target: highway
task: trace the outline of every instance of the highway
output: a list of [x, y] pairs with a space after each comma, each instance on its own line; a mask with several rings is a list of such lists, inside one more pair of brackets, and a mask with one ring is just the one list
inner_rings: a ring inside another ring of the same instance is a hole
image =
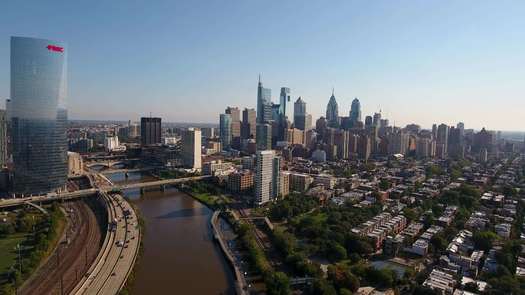
[[[108, 233], [113, 237], [109, 239], [108, 248], [105, 250], [107, 254], [101, 258], [98, 264], [81, 287], [73, 294], [115, 294], [122, 289], [133, 267], [139, 249], [140, 241], [140, 231], [137, 222], [137, 217], [130, 205], [119, 195], [110, 196], [106, 195], [112, 207], [112, 216], [117, 219], [116, 227], [113, 232]], [[124, 211], [129, 210], [130, 215], [126, 218]]]

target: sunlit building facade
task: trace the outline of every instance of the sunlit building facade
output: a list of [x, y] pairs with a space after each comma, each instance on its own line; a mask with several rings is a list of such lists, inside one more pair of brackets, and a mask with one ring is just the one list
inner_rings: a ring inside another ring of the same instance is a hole
[[67, 87], [67, 49], [64, 43], [49, 40], [21, 37], [11, 37], [11, 100], [9, 108], [8, 118], [11, 122], [11, 140], [14, 169], [13, 192], [19, 194], [27, 194], [44, 193], [59, 190], [65, 186], [68, 170], [66, 129], [67, 113], [65, 102]]

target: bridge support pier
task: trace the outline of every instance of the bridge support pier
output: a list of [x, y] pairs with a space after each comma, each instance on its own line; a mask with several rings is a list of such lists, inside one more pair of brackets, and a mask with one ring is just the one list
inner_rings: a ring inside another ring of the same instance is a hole
[[143, 196], [145, 192], [145, 188], [140, 188], [140, 196], [142, 197]]
[[165, 185], [161, 185], [160, 188], [161, 191], [164, 192], [166, 188], [166, 186]]

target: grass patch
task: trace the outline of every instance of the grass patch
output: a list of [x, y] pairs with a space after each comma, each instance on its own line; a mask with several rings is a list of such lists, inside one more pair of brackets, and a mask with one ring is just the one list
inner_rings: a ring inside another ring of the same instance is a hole
[[5, 273], [14, 265], [18, 258], [18, 252], [16, 248], [17, 245], [20, 244], [25, 240], [27, 235], [24, 233], [16, 233], [9, 235], [4, 238], [0, 240], [0, 253], [3, 253], [0, 256], [0, 273]]

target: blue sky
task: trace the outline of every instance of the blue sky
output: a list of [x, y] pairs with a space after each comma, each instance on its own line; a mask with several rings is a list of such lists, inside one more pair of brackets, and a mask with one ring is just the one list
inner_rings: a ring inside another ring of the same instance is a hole
[[135, 120], [150, 113], [172, 122], [216, 122], [226, 106], [255, 107], [257, 78], [260, 72], [265, 87], [272, 88], [273, 101], [277, 101], [280, 87], [290, 86], [294, 100], [301, 95], [308, 104], [308, 111], [317, 117], [323, 114], [333, 86], [341, 114], [347, 114], [353, 97], [360, 97], [364, 115], [380, 110], [397, 126], [414, 122], [428, 128], [432, 123], [465, 121], [467, 128], [482, 128], [505, 130], [525, 130], [525, 1], [263, 1], [248, 0], [186, 1], [45, 1], [3, 0], [0, 11], [0, 98], [9, 98], [9, 37], [13, 35], [39, 37], [66, 41], [69, 46], [69, 91], [68, 102], [70, 118]]

